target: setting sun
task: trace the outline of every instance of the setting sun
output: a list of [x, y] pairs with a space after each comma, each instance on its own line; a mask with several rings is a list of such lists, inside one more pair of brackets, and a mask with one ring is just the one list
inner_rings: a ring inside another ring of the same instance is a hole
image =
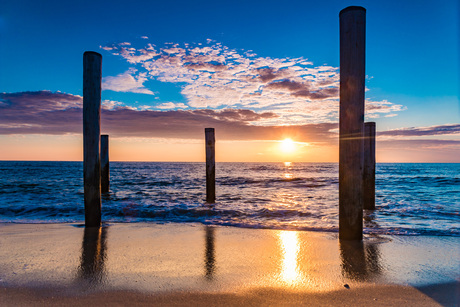
[[291, 153], [295, 151], [296, 150], [296, 146], [294, 141], [289, 138], [287, 138], [282, 141], [281, 142], [280, 146], [282, 151], [285, 153]]

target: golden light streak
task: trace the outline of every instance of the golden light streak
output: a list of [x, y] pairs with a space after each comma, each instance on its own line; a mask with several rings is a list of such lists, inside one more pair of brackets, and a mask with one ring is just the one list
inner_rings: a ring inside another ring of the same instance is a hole
[[281, 243], [283, 256], [282, 260], [281, 271], [280, 276], [283, 282], [287, 283], [289, 285], [294, 285], [301, 282], [301, 275], [299, 271], [298, 254], [300, 249], [299, 242], [298, 233], [294, 231], [280, 231], [278, 234]]

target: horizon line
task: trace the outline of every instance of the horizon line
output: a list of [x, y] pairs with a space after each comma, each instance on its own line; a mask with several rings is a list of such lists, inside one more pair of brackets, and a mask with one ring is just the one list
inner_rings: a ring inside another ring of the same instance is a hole
[[[216, 161], [216, 163], [303, 163], [332, 164], [330, 163], [338, 164], [338, 161], [334, 162], [329, 162], [299, 161]], [[126, 162], [133, 163], [206, 163], [206, 161], [126, 161], [116, 160], [114, 161], [109, 161], [109, 163], [122, 163]], [[79, 162], [83, 163], [83, 160], [4, 160], [0, 159], [0, 162]], [[378, 164], [391, 164], [395, 163], [406, 164], [460, 164], [460, 162], [404, 162], [398, 161], [400, 162], [375, 162]]]

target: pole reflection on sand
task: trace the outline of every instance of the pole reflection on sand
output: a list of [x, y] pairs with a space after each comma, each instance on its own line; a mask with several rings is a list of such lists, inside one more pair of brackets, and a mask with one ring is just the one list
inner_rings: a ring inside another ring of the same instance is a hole
[[105, 264], [106, 258], [107, 227], [86, 227], [84, 230], [81, 253], [80, 264], [78, 268], [78, 278], [87, 282], [91, 286], [97, 286], [104, 283], [106, 276]]
[[215, 233], [214, 235], [215, 228], [211, 226], [206, 226], [205, 229], [205, 278], [210, 281], [212, 280], [215, 273]]

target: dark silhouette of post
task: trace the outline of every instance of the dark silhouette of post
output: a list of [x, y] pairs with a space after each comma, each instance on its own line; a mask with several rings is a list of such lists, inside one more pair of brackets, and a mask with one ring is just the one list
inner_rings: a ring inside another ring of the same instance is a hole
[[215, 139], [214, 128], [205, 128], [206, 155], [206, 203], [214, 203], [216, 198], [215, 195]]
[[103, 193], [107, 193], [109, 192], [110, 182], [110, 178], [109, 157], [109, 135], [101, 135], [101, 148], [100, 152], [101, 158], [101, 192]]
[[376, 124], [375, 122], [366, 122], [364, 125], [364, 158], [363, 181], [363, 208], [370, 210], [375, 210], [375, 169], [376, 165], [375, 152], [375, 146]]
[[85, 215], [85, 227], [100, 227], [101, 223], [101, 193], [100, 180], [101, 176], [100, 167], [100, 124], [101, 102], [102, 57], [99, 53], [88, 51], [83, 55], [83, 130], [84, 164], [84, 193]]
[[365, 28], [366, 10], [361, 7], [350, 6], [344, 9], [339, 13], [340, 25], [340, 132], [339, 155], [339, 239], [348, 240], [362, 240], [363, 216], [363, 155], [364, 97], [365, 85]]

